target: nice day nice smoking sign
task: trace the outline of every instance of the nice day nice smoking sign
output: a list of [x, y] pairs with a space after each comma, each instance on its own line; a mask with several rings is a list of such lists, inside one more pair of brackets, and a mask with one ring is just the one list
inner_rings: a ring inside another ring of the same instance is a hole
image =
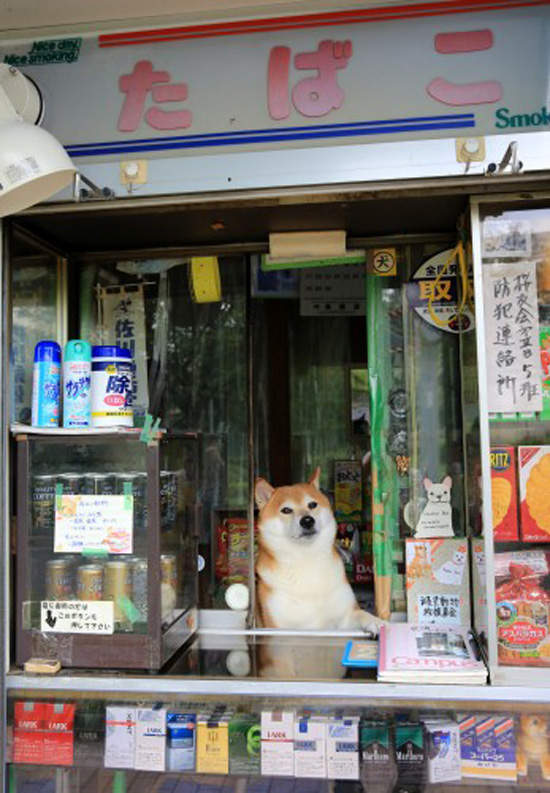
[[546, 54], [550, 46], [550, 7], [540, 6], [483, 12], [309, 28], [195, 38], [168, 31], [108, 35], [83, 40], [70, 58], [33, 59], [33, 43], [22, 44], [1, 53], [4, 60], [18, 65], [39, 83], [47, 99], [45, 125], [63, 141], [72, 156], [103, 157], [147, 152], [160, 155], [209, 151], [273, 148], [282, 145], [301, 146], [463, 136], [550, 129], [550, 118], [546, 104], [549, 77]]

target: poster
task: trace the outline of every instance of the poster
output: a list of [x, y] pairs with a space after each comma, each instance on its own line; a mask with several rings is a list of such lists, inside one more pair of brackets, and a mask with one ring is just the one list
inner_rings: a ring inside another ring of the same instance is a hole
[[486, 323], [487, 386], [489, 412], [534, 412], [542, 410], [542, 377], [539, 347], [539, 329], [536, 272], [535, 261], [522, 261], [511, 263], [491, 263], [483, 266], [483, 282]]
[[54, 553], [81, 553], [85, 551], [97, 551], [113, 554], [131, 554], [133, 550], [133, 495], [56, 495]]
[[113, 344], [130, 350], [133, 358], [133, 403], [134, 423], [140, 427], [149, 407], [144, 295], [142, 284], [101, 288], [99, 292], [99, 311], [101, 344]]

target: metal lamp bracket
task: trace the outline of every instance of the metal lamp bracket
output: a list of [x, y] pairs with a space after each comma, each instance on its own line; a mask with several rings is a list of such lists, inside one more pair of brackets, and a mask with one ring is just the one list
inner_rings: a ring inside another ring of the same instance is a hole
[[99, 188], [96, 184], [79, 172], [76, 172], [73, 185], [73, 199], [77, 202], [81, 202], [93, 200], [109, 200], [116, 197], [114, 190], [106, 186]]

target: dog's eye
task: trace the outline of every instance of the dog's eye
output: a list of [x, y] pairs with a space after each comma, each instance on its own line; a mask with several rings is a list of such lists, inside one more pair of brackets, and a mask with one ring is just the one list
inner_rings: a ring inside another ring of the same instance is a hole
[[287, 507], [283, 507], [280, 511], [284, 514], [290, 514], [294, 511], [291, 508]]
[[313, 502], [309, 502], [307, 506], [308, 506], [308, 509], [315, 509], [317, 506], [317, 502], [311, 501]]

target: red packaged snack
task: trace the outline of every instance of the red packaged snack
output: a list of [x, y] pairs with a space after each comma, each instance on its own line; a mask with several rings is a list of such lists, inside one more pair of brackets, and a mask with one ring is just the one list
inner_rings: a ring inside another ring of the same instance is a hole
[[519, 446], [518, 451], [518, 457], [520, 488], [521, 540], [529, 542], [550, 542], [550, 446]]
[[517, 487], [515, 447], [492, 447], [490, 451], [490, 458], [492, 489], [493, 534], [495, 541], [501, 541], [518, 540]]
[[548, 588], [550, 567], [548, 554], [543, 551], [521, 551], [495, 555], [497, 638], [499, 662], [504, 665], [513, 666], [550, 666], [550, 592]]

